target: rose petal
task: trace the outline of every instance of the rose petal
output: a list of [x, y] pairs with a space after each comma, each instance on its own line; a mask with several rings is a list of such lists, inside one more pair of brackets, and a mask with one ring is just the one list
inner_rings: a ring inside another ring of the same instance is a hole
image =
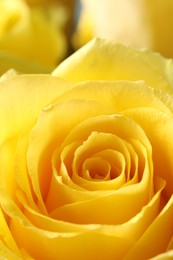
[[4, 216], [1, 209], [0, 210], [0, 222], [1, 224], [0, 235], [3, 239], [3, 241], [4, 241], [8, 248], [8, 249], [9, 250], [5, 249], [5, 245], [3, 248], [3, 243], [1, 243], [0, 247], [0, 252], [2, 252], [1, 250], [5, 250], [5, 254], [10, 254], [11, 256], [10, 251], [11, 251], [15, 254], [20, 256], [20, 252], [16, 244], [16, 243], [13, 238], [10, 230], [9, 229], [9, 228], [4, 218]]
[[58, 76], [65, 79], [76, 82], [87, 80], [143, 80], [147, 82], [147, 84], [156, 88], [162, 89], [172, 93], [172, 89], [171, 85], [172, 79], [173, 62], [171, 60], [165, 59], [158, 54], [151, 53], [147, 51], [139, 51], [120, 45], [114, 43], [106, 40], [100, 39], [94, 39], [79, 50], [63, 62], [56, 68], [52, 74], [54, 76]]
[[[83, 260], [91, 259], [95, 260], [95, 257], [99, 257], [99, 259], [104, 259], [107, 257], [113, 258], [116, 257], [121, 257], [128, 250], [129, 250], [132, 244], [130, 240], [119, 238], [118, 236], [114, 236], [97, 231], [98, 228], [94, 229], [90, 229], [85, 232], [77, 233], [63, 233], [53, 232], [46, 230], [40, 229], [32, 225], [20, 211], [11, 200], [11, 199], [4, 194], [1, 198], [2, 198], [2, 206], [5, 211], [10, 219], [10, 229], [15, 240], [20, 248], [25, 248], [34, 259], [56, 259], [60, 257], [63, 260], [68, 259], [70, 254], [70, 258], [79, 259], [85, 259]], [[105, 248], [104, 252], [99, 251], [100, 246]], [[38, 250], [38, 244], [42, 249], [43, 250]], [[85, 251], [85, 255], [82, 253]], [[93, 257], [93, 251], [95, 252]]]
[[[59, 146], [69, 131], [81, 121], [91, 116], [103, 114], [107, 114], [109, 110], [103, 106], [96, 102], [88, 101], [79, 101], [73, 100], [66, 103], [59, 104], [46, 108], [41, 114], [37, 123], [32, 131], [27, 157], [27, 161], [29, 172], [32, 182], [33, 188], [44, 209], [43, 197], [45, 200], [49, 185], [52, 171], [51, 166], [51, 158], [53, 154], [54, 149]], [[45, 170], [46, 172], [46, 177], [45, 174]]]
[[[165, 251], [172, 235], [173, 225], [173, 195], [171, 198], [158, 216], [153, 223], [146, 231], [142, 237], [136, 242], [135, 246], [131, 249], [129, 253], [126, 257], [125, 259], [127, 260], [134, 259], [147, 259], [149, 258]], [[153, 245], [153, 241], [156, 241], [156, 245], [154, 247]], [[141, 254], [142, 251], [142, 256]]]
[[50, 103], [54, 98], [68, 90], [72, 85], [57, 78], [53, 78], [48, 75], [21, 75], [8, 78], [0, 82], [0, 94], [1, 98], [0, 103], [0, 120], [1, 124], [0, 135], [0, 145], [6, 139], [24, 132], [34, 124], [37, 117], [42, 108]]
[[90, 80], [75, 84], [74, 88], [70, 90], [61, 96], [57, 98], [57, 102], [69, 100], [74, 98], [79, 99], [94, 100], [107, 106], [114, 109], [114, 113], [120, 112], [127, 109], [131, 108], [144, 107], [150, 107], [155, 108], [159, 110], [164, 111], [169, 114], [172, 114], [173, 110], [172, 100], [173, 100], [172, 96], [167, 93], [162, 91], [158, 89], [154, 89], [150, 87], [143, 81], [125, 81], [121, 80], [113, 81], [106, 81], [102, 80], [98, 81], [90, 81]]
[[173, 171], [172, 153], [173, 147], [172, 148], [173, 141], [172, 143], [173, 134], [172, 136], [173, 122], [173, 117], [167, 114], [151, 108], [140, 108], [136, 109], [129, 110], [124, 112], [124, 114], [130, 117], [138, 123], [142, 127], [149, 139], [151, 143], [153, 152], [153, 156], [154, 174], [161, 176], [161, 178], [166, 180], [166, 187], [164, 191], [164, 195], [166, 200], [172, 195]]

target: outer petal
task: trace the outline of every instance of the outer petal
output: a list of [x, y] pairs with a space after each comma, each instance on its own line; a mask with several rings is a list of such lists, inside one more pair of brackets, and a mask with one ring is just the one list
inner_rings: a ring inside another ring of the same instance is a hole
[[[25, 248], [26, 251], [29, 252], [34, 259], [40, 259], [44, 260], [51, 259], [71, 260], [82, 259], [86, 260], [90, 259], [92, 260], [99, 259], [103, 260], [107, 258], [110, 259], [121, 259], [125, 251], [129, 250], [133, 243], [130, 240], [109, 234], [105, 234], [95, 227], [82, 232], [76, 232], [62, 233], [49, 231], [45, 228], [46, 229], [40, 229], [32, 225], [27, 219], [15, 205], [8, 196], [1, 194], [2, 206], [4, 210], [8, 215], [10, 220], [10, 229], [15, 240], [20, 248]], [[38, 250], [38, 243], [39, 244], [39, 248], [43, 250]], [[103, 246], [105, 250], [100, 250]]]
[[43, 107], [47, 105], [59, 95], [73, 86], [60, 80], [47, 75], [31, 75], [33, 76], [25, 75], [14, 75], [9, 78], [2, 77], [0, 83], [0, 120], [1, 124], [0, 133], [0, 161], [1, 167], [0, 182], [0, 186], [4, 188], [8, 186], [8, 192], [11, 193], [14, 188], [14, 170], [13, 172], [16, 148], [19, 135], [23, 134], [31, 128], [35, 122], [39, 113]]
[[[153, 223], [146, 231], [143, 236], [139, 239], [135, 245], [130, 251], [126, 257], [125, 260], [141, 259], [147, 259], [153, 256], [163, 252], [166, 250], [167, 246], [172, 235], [173, 225], [173, 196], [169, 201], [165, 207], [158, 216]], [[154, 246], [154, 243], [157, 243], [157, 246]]]
[[[19, 256], [20, 256], [20, 252], [12, 236], [11, 232], [8, 227], [3, 215], [1, 208], [0, 211], [0, 219], [1, 225], [0, 232], [0, 236], [3, 237], [3, 242], [5, 242], [6, 246], [9, 248], [8, 251], [10, 250], [15, 254]], [[1, 242], [0, 247], [0, 254], [3, 251], [5, 251], [4, 254], [9, 254], [5, 248], [5, 245], [4, 248]]]
[[173, 138], [172, 134], [173, 124], [173, 117], [161, 112], [154, 109], [148, 108], [139, 108], [137, 109], [130, 109], [124, 112], [125, 115], [130, 117], [138, 123], [143, 129], [151, 142], [153, 154], [154, 174], [162, 177], [166, 182], [166, 187], [164, 191], [164, 195], [166, 200], [172, 195], [173, 171], [172, 153], [173, 147]]
[[57, 78], [54, 78], [48, 75], [20, 75], [18, 76], [16, 75], [0, 82], [0, 120], [1, 124], [0, 133], [0, 144], [6, 140], [6, 138], [20, 134], [26, 131], [30, 127], [32, 126], [42, 108], [47, 105], [53, 100], [66, 91], [73, 86], [72, 85]]
[[79, 99], [94, 100], [108, 107], [112, 107], [115, 113], [125, 110], [133, 108], [144, 107], [151, 107], [165, 112], [169, 114], [173, 114], [173, 97], [166, 92], [156, 89], [150, 87], [143, 81], [125, 81], [121, 80], [113, 81], [103, 81], [105, 80], [98, 81], [94, 81], [90, 81], [80, 82], [75, 84], [74, 88], [64, 94], [56, 99], [57, 102], [67, 100], [73, 99], [75, 96], [75, 99]]
[[52, 74], [59, 77], [73, 81], [77, 82], [85, 80], [143, 80], [147, 82], [150, 86], [161, 89], [165, 90], [172, 93], [173, 91], [173, 78], [172, 74], [173, 70], [173, 64], [171, 60], [165, 59], [158, 54], [151, 53], [147, 51], [139, 51], [122, 46], [106, 40], [100, 39], [94, 39], [59, 65]]

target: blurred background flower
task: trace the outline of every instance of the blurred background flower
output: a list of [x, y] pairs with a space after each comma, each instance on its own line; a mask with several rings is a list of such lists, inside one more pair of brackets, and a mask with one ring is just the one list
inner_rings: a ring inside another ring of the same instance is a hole
[[73, 8], [75, 1], [70, 1], [70, 5], [67, 5], [67, 1], [63, 1], [23, 0], [1, 0], [0, 3], [0, 74], [4, 73], [7, 69], [13, 68], [26, 73], [44, 73], [52, 71], [68, 54], [68, 45], [72, 23], [71, 21], [72, 17]]
[[69, 54], [69, 50], [71, 47], [71, 39], [74, 27], [74, 17], [76, 14], [76, 8], [78, 4], [79, 6], [79, 1], [75, 0], [25, 0], [31, 7], [34, 6], [42, 6], [47, 7], [51, 5], [54, 6], [58, 4], [59, 5], [65, 9], [65, 22], [63, 27], [64, 31], [67, 41], [68, 45], [68, 49], [67, 51]]
[[160, 0], [94, 0], [80, 0], [81, 12], [76, 32], [73, 40], [75, 48], [78, 48], [83, 45], [95, 36], [103, 38], [112, 39], [120, 43], [134, 47], [141, 48], [147, 48], [151, 50], [156, 51], [167, 57], [173, 57], [173, 36], [172, 32], [173, 24], [173, 0], [167, 0], [164, 1]]
[[172, 32], [173, 24], [173, 0], [167, 0], [98, 0], [22, 0], [0, 0], [0, 75], [12, 68], [24, 73], [49, 73], [55, 69], [58, 65], [62, 61], [79, 48], [95, 37], [110, 39], [123, 44], [137, 48], [145, 48], [158, 52], [167, 57], [173, 57], [173, 36]]

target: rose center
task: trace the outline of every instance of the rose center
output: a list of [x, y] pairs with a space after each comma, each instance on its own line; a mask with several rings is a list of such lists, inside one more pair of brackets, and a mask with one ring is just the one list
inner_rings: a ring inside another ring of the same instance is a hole
[[82, 177], [88, 180], [90, 180], [94, 179], [95, 181], [106, 180], [110, 180], [111, 178], [110, 174], [111, 168], [110, 163], [104, 160], [104, 159], [97, 157], [93, 157], [95, 158], [89, 158], [83, 163], [82, 170]]

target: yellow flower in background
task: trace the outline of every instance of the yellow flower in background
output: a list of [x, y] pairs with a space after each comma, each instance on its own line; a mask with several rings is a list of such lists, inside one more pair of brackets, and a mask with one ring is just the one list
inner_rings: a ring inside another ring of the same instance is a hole
[[48, 5], [51, 3], [64, 2], [61, 0], [25, 0], [30, 6], [39, 5], [45, 5], [43, 4]]
[[[50, 5], [45, 8], [44, 6], [38, 6], [30, 8], [25, 1], [19, 0], [0, 0], [0, 57], [1, 73], [6, 71], [6, 67], [10, 68], [19, 69], [23, 72], [33, 73], [34, 72], [49, 72], [65, 57], [67, 50], [67, 41], [63, 29], [65, 23], [66, 15], [65, 10], [59, 5]], [[6, 66], [3, 66], [4, 62], [4, 54], [10, 58], [6, 60]], [[15, 67], [15, 62], [11, 64], [9, 59], [17, 59], [16, 66]], [[33, 69], [30, 69], [27, 63], [31, 64], [33, 61]], [[25, 66], [18, 66], [19, 63]], [[36, 66], [38, 69], [34, 70]]]
[[43, 4], [48, 5], [50, 5], [50, 3], [62, 3], [66, 5], [67, 6], [72, 6], [75, 1], [73, 0], [68, 1], [70, 0], [25, 0], [30, 6], [39, 5], [45, 5]]
[[14, 69], [13, 68], [19, 72], [26, 73], [50, 73], [51, 68], [48, 66], [44, 66], [46, 65], [36, 62], [38, 61], [28, 60], [27, 58], [23, 58], [16, 54], [12, 54], [11, 52], [4, 51], [0, 51], [0, 75], [1, 75], [6, 72], [10, 69]]
[[34, 6], [40, 6], [40, 5], [45, 7], [46, 8], [48, 6], [58, 4], [56, 5], [60, 5], [64, 7], [65, 7], [66, 17], [66, 22], [64, 28], [65, 35], [67, 39], [68, 48], [68, 52], [66, 56], [68, 56], [71, 51], [71, 40], [74, 29], [74, 24], [75, 10], [77, 2], [77, 0], [24, 0], [29, 4], [27, 5]]
[[172, 32], [173, 24], [173, 4], [172, 0], [159, 1], [141, 0], [100, 0], [96, 1], [88, 0], [81, 0], [82, 10], [76, 32], [74, 38], [74, 44], [77, 48], [88, 42], [91, 38], [96, 37], [111, 39], [123, 44], [139, 48], [147, 48], [158, 52], [167, 57], [173, 57], [173, 36]]
[[104, 40], [97, 39], [92, 41], [59, 65], [52, 75], [17, 75], [12, 71], [2, 76], [0, 82], [0, 188], [0, 248], [1, 256], [7, 259], [32, 259], [43, 260], [51, 259], [72, 260], [81, 259], [85, 260], [106, 259], [112, 260], [119, 259], [133, 260], [138, 259], [171, 259], [173, 255], [173, 165], [172, 157], [173, 141], [173, 61], [164, 58], [158, 54], [132, 49]]

